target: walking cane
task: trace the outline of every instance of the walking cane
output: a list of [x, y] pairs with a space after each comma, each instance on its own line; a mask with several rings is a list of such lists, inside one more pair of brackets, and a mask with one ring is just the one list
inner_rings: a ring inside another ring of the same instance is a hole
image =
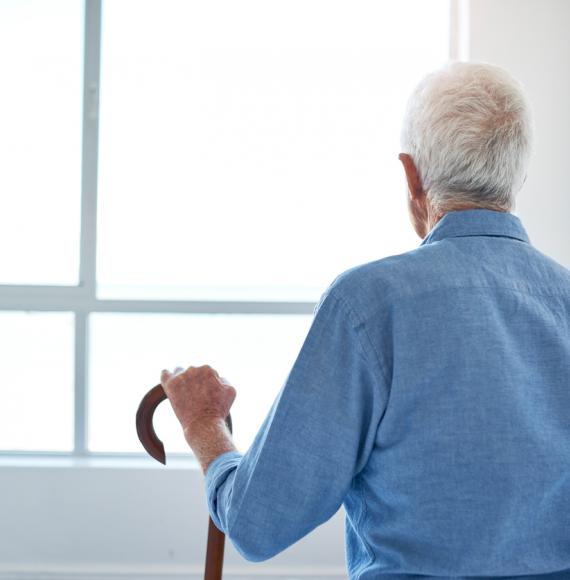
[[[156, 435], [153, 424], [153, 416], [157, 407], [167, 396], [161, 384], [154, 386], [143, 398], [136, 413], [136, 426], [138, 437], [143, 446], [150, 456], [163, 464], [166, 464], [164, 445]], [[210, 516], [209, 519], [204, 580], [221, 580], [223, 563], [225, 536], [216, 526]], [[231, 416], [229, 413], [225, 421], [231, 434], [232, 426]]]

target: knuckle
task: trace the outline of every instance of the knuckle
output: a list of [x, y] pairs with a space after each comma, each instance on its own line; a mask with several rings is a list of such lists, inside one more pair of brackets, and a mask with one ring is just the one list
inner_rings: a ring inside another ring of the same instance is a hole
[[209, 365], [202, 365], [204, 366], [200, 367], [201, 373], [207, 376], [217, 377], [218, 373]]

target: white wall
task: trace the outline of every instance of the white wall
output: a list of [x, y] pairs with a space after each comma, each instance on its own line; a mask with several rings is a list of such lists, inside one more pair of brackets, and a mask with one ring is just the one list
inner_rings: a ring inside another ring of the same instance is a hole
[[[150, 459], [125, 462], [121, 460], [99, 460], [92, 463], [57, 459], [54, 466], [0, 467], [0, 578], [90, 578], [202, 578], [208, 520], [202, 474], [193, 462], [174, 461], [166, 468]], [[277, 574], [292, 577], [345, 578], [341, 509], [335, 517], [306, 539], [269, 561], [261, 563], [245, 562], [227, 541], [224, 571], [228, 577], [265, 577]]]
[[528, 179], [520, 193], [515, 213], [520, 217], [528, 232], [532, 244], [570, 269], [570, 188], [566, 170], [569, 164], [570, 104], [570, 35], [567, 30], [570, 23], [570, 2], [566, 0], [472, 0], [470, 7], [470, 60], [482, 60], [503, 66], [513, 73], [525, 86], [532, 102], [535, 114], [536, 138], [535, 152], [529, 170]]
[[[195, 468], [173, 466], [165, 468], [150, 462], [116, 463], [76, 463], [61, 460], [51, 467], [39, 465], [18, 465], [13, 460], [0, 463], [0, 578], [79, 578], [83, 579], [201, 577], [204, 555], [207, 523], [202, 474]], [[471, 59], [491, 62], [507, 67], [525, 84], [535, 109], [536, 127], [536, 150], [526, 185], [520, 195], [516, 212], [526, 227], [533, 244], [570, 268], [570, 235], [567, 221], [570, 215], [570, 194], [565, 173], [568, 149], [567, 136], [570, 132], [570, 36], [566, 31], [570, 20], [570, 2], [566, 0], [474, 0], [467, 6], [470, 18], [468, 44]], [[342, 578], [344, 574], [343, 509], [332, 519], [297, 544], [270, 561], [256, 564], [244, 562], [228, 541], [226, 551], [226, 577]]]

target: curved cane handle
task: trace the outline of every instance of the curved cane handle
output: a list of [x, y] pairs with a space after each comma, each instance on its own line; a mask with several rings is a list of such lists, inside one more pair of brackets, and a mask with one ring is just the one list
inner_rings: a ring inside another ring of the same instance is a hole
[[139, 405], [136, 416], [136, 426], [138, 438], [149, 455], [163, 464], [166, 464], [166, 460], [164, 446], [162, 442], [158, 437], [155, 432], [153, 424], [153, 416], [157, 406], [168, 397], [160, 383], [154, 387], [144, 396]]
[[[142, 399], [136, 414], [136, 426], [138, 437], [143, 446], [149, 455], [163, 464], [166, 464], [166, 458], [163, 444], [154, 431], [153, 420], [154, 413], [157, 407], [167, 396], [161, 383], [151, 389]], [[232, 432], [232, 426], [231, 413], [226, 418], [226, 423], [231, 434]]]

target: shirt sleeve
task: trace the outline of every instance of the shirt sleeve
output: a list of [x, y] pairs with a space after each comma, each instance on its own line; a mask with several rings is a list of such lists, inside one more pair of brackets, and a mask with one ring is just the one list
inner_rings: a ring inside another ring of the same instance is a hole
[[355, 476], [363, 469], [373, 447], [378, 426], [388, 398], [387, 387], [382, 368], [363, 325], [343, 299], [329, 290], [321, 300], [306, 339], [287, 379], [272, 405], [250, 448], [243, 454], [233, 451], [218, 456], [210, 465], [206, 473], [205, 483], [209, 512], [216, 526], [227, 535], [240, 554], [249, 561], [263, 561], [281, 552], [333, 516], [341, 506]]

